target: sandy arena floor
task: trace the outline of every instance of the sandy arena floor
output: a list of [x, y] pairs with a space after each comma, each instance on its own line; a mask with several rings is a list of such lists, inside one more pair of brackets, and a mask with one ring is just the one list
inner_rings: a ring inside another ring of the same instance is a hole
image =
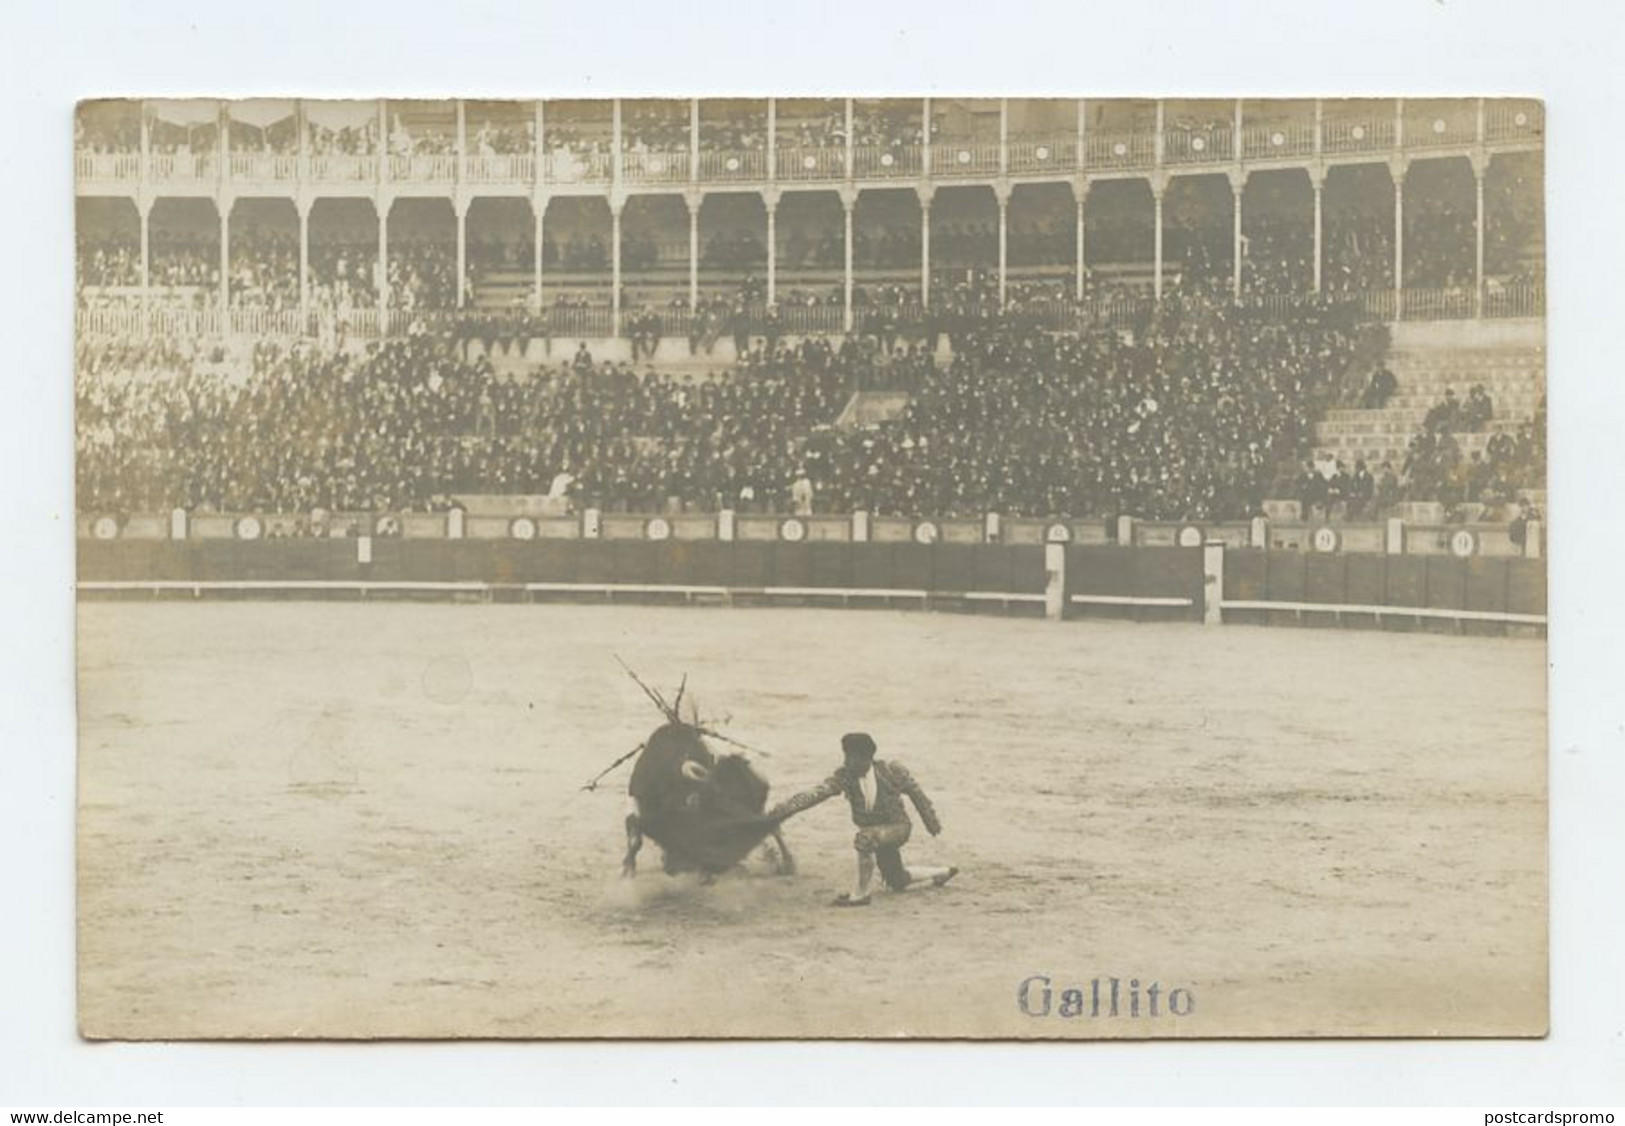
[[[306, 603], [92, 604], [81, 606], [80, 897], [81, 1028], [92, 1037], [343, 1036], [1148, 1036], [1540, 1033], [1546, 1024], [1545, 646], [1540, 642], [1350, 631], [1049, 622], [888, 611]], [[577, 787], [648, 734], [659, 716], [613, 662], [615, 653], [670, 690], [685, 671], [702, 710], [772, 757], [757, 761], [778, 797], [822, 779], [838, 761], [841, 732], [866, 728], [926, 786], [946, 824], [938, 840], [918, 828], [905, 856], [964, 869], [949, 888], [878, 898], [863, 912], [826, 906], [850, 882], [852, 825], [839, 798], [787, 824], [801, 874], [776, 878], [763, 861], [709, 885], [663, 876], [652, 844], [634, 881], [619, 879], [625, 772], [594, 794]], [[1122, 1016], [1030, 1017], [1017, 1004], [1020, 983], [1040, 973], [1062, 988], [1120, 978]], [[1126, 1016], [1128, 980], [1160, 984], [1163, 1015]], [[1170, 1018], [1166, 997], [1183, 988], [1192, 1012]]]

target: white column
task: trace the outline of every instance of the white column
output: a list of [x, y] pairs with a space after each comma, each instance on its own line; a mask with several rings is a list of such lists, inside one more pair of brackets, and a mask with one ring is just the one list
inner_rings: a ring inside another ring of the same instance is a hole
[[1223, 597], [1225, 544], [1222, 540], [1207, 540], [1203, 547], [1203, 576], [1204, 580], [1203, 625], [1222, 625], [1222, 611], [1221, 602]]
[[846, 127], [845, 148], [845, 178], [849, 181], [853, 179], [855, 174], [854, 163], [854, 141], [853, 132], [855, 124], [854, 104], [852, 98], [846, 98], [845, 103], [845, 123]]
[[1153, 180], [1152, 187], [1154, 202], [1154, 298], [1160, 301], [1163, 291], [1163, 197], [1166, 185], [1159, 180]]
[[1402, 320], [1404, 280], [1403, 270], [1404, 254], [1403, 190], [1405, 173], [1401, 167], [1395, 166], [1393, 173], [1394, 197], [1394, 249], [1393, 280], [1395, 293], [1394, 308], [1395, 321]]
[[532, 123], [533, 141], [532, 155], [533, 159], [532, 190], [534, 196], [539, 196], [546, 172], [547, 150], [545, 143], [544, 102], [538, 98], [533, 104], [533, 119]]
[[229, 225], [231, 202], [226, 196], [222, 195], [218, 197], [217, 209], [220, 223], [219, 242], [219, 268], [218, 299], [222, 332], [230, 332], [229, 277], [230, 256]]
[[[1232, 297], [1234, 301], [1239, 303], [1242, 290], [1242, 247], [1243, 243], [1242, 212], [1246, 173], [1238, 172], [1231, 177], [1231, 184], [1233, 192], [1233, 236]], [[1239, 130], [1236, 141], [1239, 145]]]
[[767, 124], [766, 171], [767, 180], [771, 183], [776, 182], [776, 98], [768, 97], [767, 102]]
[[700, 115], [699, 102], [697, 98], [690, 98], [689, 152], [690, 160], [690, 170], [689, 181], [698, 182], [700, 171]]
[[1090, 181], [1081, 178], [1075, 190], [1077, 215], [1075, 233], [1076, 246], [1075, 251], [1075, 299], [1080, 302], [1085, 298], [1085, 280], [1087, 269], [1086, 253], [1087, 247], [1086, 236], [1086, 211], [1087, 201], [1090, 190]]
[[139, 223], [140, 255], [140, 280], [141, 300], [144, 308], [150, 304], [150, 272], [151, 246], [150, 213], [153, 202], [149, 199], [141, 198], [137, 200]]
[[140, 185], [144, 189], [151, 174], [150, 163], [150, 116], [147, 103], [143, 101], [140, 105], [140, 158], [139, 181]]
[[696, 310], [698, 299], [699, 225], [700, 210], [703, 197], [697, 192], [691, 192], [686, 197], [689, 213], [689, 305], [691, 314]]
[[221, 101], [217, 113], [218, 163], [216, 171], [217, 187], [221, 198], [223, 199], [230, 176], [231, 149], [230, 144], [230, 116], [227, 102]]
[[854, 264], [853, 257], [854, 213], [857, 200], [857, 193], [855, 189], [849, 189], [842, 192], [844, 227], [843, 309], [843, 331], [850, 333], [853, 326], [853, 310]]
[[[464, 308], [467, 302], [466, 285], [466, 229], [469, 200], [454, 200], [454, 208], [456, 228], [456, 304], [459, 309]], [[461, 126], [461, 114], [462, 102], [459, 100], [459, 126]]]
[[1485, 178], [1488, 163], [1476, 158], [1472, 161], [1475, 184], [1475, 221], [1474, 225], [1475, 247], [1475, 272], [1474, 317], [1482, 317], [1484, 310], [1485, 280], [1484, 268], [1485, 246]]
[[931, 264], [930, 255], [931, 237], [930, 214], [934, 188], [928, 185], [921, 185], [917, 190], [921, 213], [921, 248], [920, 281], [922, 306], [929, 306], [931, 281]]
[[1062, 543], [1045, 543], [1046, 590], [1045, 595], [1045, 615], [1047, 620], [1058, 621], [1064, 617], [1066, 598], [1066, 545]]
[[999, 165], [999, 170], [1001, 177], [1007, 175], [1009, 166], [1008, 128], [1009, 122], [1008, 109], [1008, 99], [1002, 97], [999, 104], [1000, 108]]
[[1066, 543], [1045, 543], [1043, 547], [1043, 614], [1050, 622], [1057, 622], [1066, 617]]
[[296, 172], [298, 185], [302, 189], [310, 175], [308, 159], [308, 140], [309, 124], [306, 114], [304, 101], [300, 99], [295, 101], [295, 121], [297, 132], [297, 157]]
[[[543, 309], [544, 254], [543, 248], [547, 199], [538, 194], [533, 197], [533, 281], [532, 310], [539, 314]], [[537, 160], [541, 160], [541, 151], [538, 146]]]
[[1008, 255], [1008, 222], [1009, 188], [1001, 185], [995, 187], [998, 212], [998, 297], [1001, 310], [1005, 307], [1007, 295]]
[[932, 170], [932, 135], [931, 98], [925, 97], [922, 104], [922, 139], [921, 170], [922, 178], [929, 178]]
[[466, 131], [466, 108], [464, 100], [458, 99], [455, 104], [456, 108], [456, 180], [460, 183], [465, 179], [466, 173], [467, 146]]
[[1076, 109], [1076, 140], [1075, 167], [1080, 171], [1086, 167], [1087, 159], [1086, 143], [1087, 139], [1087, 103], [1085, 99], [1078, 99]]
[[378, 252], [378, 290], [377, 294], [380, 338], [387, 334], [387, 319], [390, 300], [390, 288], [388, 270], [388, 218], [392, 201], [381, 196], [377, 204], [379, 229]]
[[612, 318], [611, 331], [614, 336], [620, 336], [621, 303], [621, 216], [626, 200], [611, 196], [610, 203], [612, 220], [611, 239], [611, 273], [612, 287], [611, 302]]
[[778, 192], [763, 192], [766, 220], [767, 283], [766, 287], [767, 303], [772, 306], [776, 301], [776, 210], [779, 200]]
[[1317, 169], [1312, 169], [1310, 173], [1313, 196], [1313, 290], [1318, 296], [1323, 290], [1323, 202], [1324, 173]]
[[309, 214], [312, 206], [311, 201], [303, 198], [295, 200], [299, 223], [299, 253], [298, 292], [301, 335], [308, 331], [309, 303]]
[[622, 131], [621, 100], [617, 98], [612, 100], [612, 134], [611, 143], [612, 147], [611, 180], [613, 186], [618, 187], [622, 181]]

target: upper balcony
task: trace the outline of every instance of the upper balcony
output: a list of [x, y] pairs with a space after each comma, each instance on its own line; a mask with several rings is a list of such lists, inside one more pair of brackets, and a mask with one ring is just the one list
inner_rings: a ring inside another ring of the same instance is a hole
[[349, 194], [389, 186], [451, 192], [589, 190], [941, 181], [1174, 174], [1241, 166], [1455, 154], [1475, 149], [1527, 148], [1541, 143], [1544, 125], [1540, 102], [1508, 99], [1294, 101], [986, 99], [747, 99], [683, 100], [527, 102], [94, 102], [82, 106], [77, 121], [76, 180], [81, 194], [334, 191]]

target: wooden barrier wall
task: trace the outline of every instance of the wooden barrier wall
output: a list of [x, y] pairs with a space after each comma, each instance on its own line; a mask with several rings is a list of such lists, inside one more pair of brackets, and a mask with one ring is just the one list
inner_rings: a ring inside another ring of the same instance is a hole
[[241, 582], [250, 581], [427, 582], [470, 581], [501, 585], [533, 583], [650, 584], [747, 588], [790, 587], [1043, 595], [1046, 583], [1043, 546], [941, 544], [736, 541], [489, 540], [425, 541], [373, 538], [370, 563], [358, 563], [355, 539], [228, 541], [79, 541], [78, 575], [82, 582]]
[[[1027, 596], [1025, 605], [1041, 604], [1046, 586], [1046, 548], [1040, 545], [674, 540], [370, 540], [371, 562], [359, 562], [357, 540], [341, 538], [270, 540], [79, 540], [78, 573], [81, 583], [106, 583], [465, 583], [518, 588], [535, 583], [723, 588], [744, 592], [778, 588], [852, 593], [910, 591], [936, 596], [971, 594]], [[1320, 553], [1232, 547], [1224, 552], [1224, 601], [1298, 603], [1297, 608], [1226, 610], [1225, 621], [1376, 624], [1376, 614], [1346, 607], [1421, 608], [1495, 614], [1545, 615], [1547, 570], [1543, 559]], [[1067, 616], [1202, 621], [1204, 602], [1203, 548], [1070, 544], [1065, 547]], [[1504, 633], [1505, 623], [1441, 618], [1427, 628]], [[1402, 615], [1381, 624], [1411, 625]]]
[[[1547, 612], [1545, 559], [1323, 553], [1246, 549], [1226, 551], [1224, 562], [1224, 596], [1225, 600], [1321, 604], [1331, 606], [1410, 607], [1490, 613], [1543, 615]], [[1295, 612], [1270, 610], [1227, 610], [1227, 620], [1267, 622], [1301, 616]], [[1504, 632], [1495, 622], [1462, 622], [1463, 632]], [[1440, 625], [1454, 628], [1446, 618]]]

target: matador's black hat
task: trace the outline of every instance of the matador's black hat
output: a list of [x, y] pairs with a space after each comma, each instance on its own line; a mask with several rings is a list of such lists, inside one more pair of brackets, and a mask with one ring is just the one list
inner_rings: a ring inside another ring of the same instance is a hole
[[867, 733], [856, 732], [843, 735], [841, 741], [843, 753], [861, 755], [867, 757], [873, 757], [877, 749], [874, 739]]

